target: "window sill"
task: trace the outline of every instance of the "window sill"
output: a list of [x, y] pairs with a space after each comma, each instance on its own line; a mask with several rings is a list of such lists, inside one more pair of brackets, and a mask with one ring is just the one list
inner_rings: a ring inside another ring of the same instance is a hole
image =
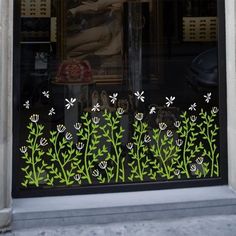
[[55, 197], [49, 197], [22, 199], [13, 199], [13, 229], [61, 225], [86, 224], [107, 223], [111, 222], [130, 221], [157, 219], [163, 219], [196, 216], [203, 215], [226, 214], [236, 214], [236, 193], [227, 186], [208, 187], [181, 189], [164, 190], [154, 191], [116, 193]]

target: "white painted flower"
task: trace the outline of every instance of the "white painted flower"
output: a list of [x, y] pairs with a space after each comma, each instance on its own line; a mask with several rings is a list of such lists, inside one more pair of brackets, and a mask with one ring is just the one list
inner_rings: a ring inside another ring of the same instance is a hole
[[76, 174], [74, 177], [75, 181], [80, 181], [81, 177], [81, 175], [80, 174]]
[[30, 118], [31, 122], [36, 123], [39, 121], [39, 115], [37, 114], [33, 114]]
[[168, 130], [167, 133], [167, 137], [169, 137], [169, 138], [173, 136], [173, 132], [170, 130]]
[[30, 103], [28, 99], [23, 105], [26, 109], [29, 109], [30, 107]]
[[195, 164], [191, 164], [190, 166], [190, 170], [191, 172], [195, 172], [197, 170], [197, 166]]
[[196, 163], [200, 165], [203, 163], [204, 159], [203, 157], [199, 157], [196, 159]]
[[45, 138], [41, 138], [40, 141], [40, 146], [44, 146], [48, 145], [48, 143], [46, 139]]
[[179, 169], [175, 169], [174, 171], [174, 175], [179, 176], [180, 174], [180, 170]]
[[27, 147], [26, 146], [22, 146], [20, 149], [20, 152], [24, 154], [27, 152]]
[[107, 161], [101, 161], [98, 165], [100, 169], [106, 169], [107, 167]]
[[129, 150], [133, 149], [133, 143], [128, 143], [126, 146]]
[[189, 108], [190, 111], [196, 111], [196, 107], [197, 107], [196, 103], [193, 103]]
[[135, 116], [135, 117], [138, 121], [142, 121], [144, 116], [144, 114], [142, 113], [137, 113]]
[[213, 94], [209, 93], [206, 93], [208, 94], [204, 95], [205, 100], [208, 104], [209, 103], [211, 99], [211, 95]]
[[66, 127], [64, 125], [60, 124], [61, 125], [57, 125], [57, 130], [59, 133], [63, 133], [66, 129]]
[[100, 107], [101, 107], [99, 103], [98, 102], [95, 106], [94, 104], [94, 107], [90, 110], [94, 112], [99, 112], [100, 111]]
[[82, 126], [82, 124], [80, 123], [76, 123], [74, 126], [74, 127], [76, 130], [80, 130]]
[[93, 117], [92, 120], [94, 124], [98, 124], [100, 122], [100, 118], [96, 117]]
[[50, 97], [49, 92], [50, 91], [43, 91], [42, 93], [44, 97], [49, 98]]
[[144, 91], [141, 92], [141, 93], [138, 91], [135, 93], [134, 94], [137, 98], [139, 100], [142, 102], [144, 102], [145, 98], [143, 95], [144, 95]]
[[175, 121], [174, 124], [175, 127], [178, 128], [180, 127], [181, 123], [180, 121]]
[[69, 99], [65, 99], [65, 101], [68, 103], [64, 106], [67, 108], [68, 111], [72, 106], [73, 108], [75, 101], [76, 103], [76, 98], [70, 98], [70, 101]]
[[92, 174], [94, 177], [98, 177], [99, 175], [100, 174], [98, 169], [97, 169], [93, 171]]
[[167, 107], [168, 107], [173, 104], [173, 103], [175, 99], [175, 97], [171, 96], [170, 98], [166, 97], [167, 102], [166, 103]]
[[125, 111], [123, 108], [119, 107], [118, 109], [117, 107], [117, 111], [119, 115], [123, 115]]
[[77, 148], [80, 152], [84, 147], [84, 143], [80, 142], [79, 141], [76, 145]]
[[164, 123], [159, 123], [159, 126], [160, 130], [164, 131], [167, 127], [168, 126]]
[[197, 118], [197, 116], [193, 115], [189, 117], [191, 118], [190, 119], [193, 123], [196, 122]]
[[111, 100], [110, 100], [112, 104], [115, 104], [116, 100], [117, 102], [118, 93], [112, 93], [114, 94], [109, 96]]
[[67, 132], [65, 136], [66, 140], [70, 141], [73, 137], [71, 133]]
[[144, 142], [147, 143], [151, 142], [151, 137], [149, 135], [145, 135], [144, 138]]
[[213, 107], [212, 109], [212, 113], [216, 114], [217, 112], [218, 114], [219, 110], [217, 107]]
[[149, 110], [149, 114], [156, 114], [156, 107], [151, 107], [150, 112]]
[[53, 108], [52, 107], [49, 111], [48, 115], [50, 116], [55, 115], [55, 109]]
[[182, 139], [178, 139], [176, 140], [176, 144], [178, 147], [182, 146], [183, 142], [183, 140]]

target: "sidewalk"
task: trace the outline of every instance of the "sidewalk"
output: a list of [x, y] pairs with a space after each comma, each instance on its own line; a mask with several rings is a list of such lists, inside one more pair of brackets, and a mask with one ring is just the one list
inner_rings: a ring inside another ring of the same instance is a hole
[[18, 230], [10, 233], [2, 234], [5, 236], [114, 236], [175, 236], [221, 236], [236, 236], [236, 215], [223, 215], [219, 216], [214, 216], [192, 217], [186, 218], [166, 220], [161, 221], [161, 220], [144, 221], [119, 223], [88, 225], [82, 225], [62, 227], [48, 227], [41, 229], [26, 229]]

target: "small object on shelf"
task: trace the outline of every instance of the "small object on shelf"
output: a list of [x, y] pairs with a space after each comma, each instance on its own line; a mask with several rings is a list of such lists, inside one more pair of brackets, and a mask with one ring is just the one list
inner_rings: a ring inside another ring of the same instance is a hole
[[207, 42], [216, 41], [217, 39], [217, 17], [183, 17], [183, 41], [188, 42]]
[[91, 67], [88, 61], [84, 60], [74, 59], [69, 59], [64, 61], [63, 61], [59, 67], [56, 78], [56, 82], [59, 83], [91, 83], [92, 81], [92, 76]]
[[21, 0], [21, 16], [24, 17], [50, 17], [51, 15], [51, 0]]

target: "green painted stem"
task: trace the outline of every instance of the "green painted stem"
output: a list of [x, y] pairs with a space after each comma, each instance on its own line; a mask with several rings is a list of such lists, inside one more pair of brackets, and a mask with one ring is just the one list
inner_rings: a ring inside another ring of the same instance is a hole
[[142, 181], [144, 180], [142, 171], [141, 167], [140, 152], [139, 152], [141, 145], [141, 139], [144, 132], [143, 131], [143, 124], [141, 121], [141, 128], [139, 137], [137, 145], [137, 153], [136, 151], [137, 156], [137, 160], [139, 173], [140, 179]]
[[84, 162], [86, 174], [87, 179], [89, 183], [89, 184], [93, 184], [92, 183], [89, 172], [87, 160], [88, 150], [90, 141], [91, 133], [89, 125], [88, 126], [88, 137], [87, 139], [85, 152], [84, 157]]
[[65, 181], [67, 186], [68, 184], [69, 186], [69, 181], [67, 177], [66, 173], [62, 164], [60, 160], [59, 153], [60, 155], [60, 150], [61, 149], [57, 150], [57, 141], [59, 136], [59, 132], [58, 131], [54, 144], [53, 143], [55, 151], [55, 152], [57, 160], [61, 168], [64, 178]]
[[183, 155], [184, 167], [187, 178], [189, 179], [190, 177], [187, 166], [186, 155], [186, 150], [188, 139], [189, 134], [189, 130], [188, 129], [186, 136], [184, 144], [183, 153]]
[[36, 128], [35, 139], [32, 149], [32, 160], [31, 158], [33, 171], [35, 185], [38, 187], [39, 187], [39, 184], [36, 172], [35, 165], [35, 158], [34, 158], [36, 145], [38, 137], [38, 131], [39, 133], [38, 126], [36, 123]]

